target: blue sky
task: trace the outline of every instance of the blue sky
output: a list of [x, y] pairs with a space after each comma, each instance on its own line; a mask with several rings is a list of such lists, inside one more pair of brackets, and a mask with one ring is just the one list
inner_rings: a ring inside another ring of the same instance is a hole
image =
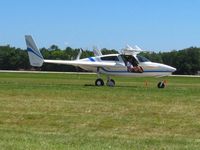
[[1, 5], [0, 14], [1, 21], [0, 24], [0, 45], [9, 44], [16, 47], [25, 48], [24, 34], [32, 34], [39, 47], [50, 47], [50, 45], [55, 44], [62, 48], [69, 46], [75, 48], [79, 48], [79, 47], [91, 49], [95, 45], [101, 48], [113, 48], [118, 50], [122, 48], [127, 44], [134, 45], [138, 45], [144, 49], [158, 51], [163, 51], [186, 48], [192, 46], [200, 47], [200, 0], [15, 0], [0, 0], [0, 7]]

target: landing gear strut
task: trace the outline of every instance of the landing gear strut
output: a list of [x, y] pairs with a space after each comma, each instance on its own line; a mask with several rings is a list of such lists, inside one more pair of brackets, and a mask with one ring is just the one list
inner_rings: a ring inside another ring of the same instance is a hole
[[107, 81], [106, 85], [112, 87], [116, 86], [115, 85], [115, 82], [112, 78], [111, 80], [109, 76], [107, 77]]
[[158, 83], [157, 86], [159, 88], [165, 88], [165, 83], [166, 82], [162, 81]]
[[115, 81], [112, 79], [111, 79], [107, 81], [106, 85], [112, 87], [116, 86], [115, 85]]
[[100, 68], [98, 66], [97, 71], [97, 78], [95, 82], [95, 85], [98, 86], [104, 86], [104, 82], [103, 79], [100, 78]]

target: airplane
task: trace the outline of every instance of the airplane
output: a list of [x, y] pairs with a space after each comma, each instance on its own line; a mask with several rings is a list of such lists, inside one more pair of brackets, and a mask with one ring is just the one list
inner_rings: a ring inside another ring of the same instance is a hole
[[[25, 40], [26, 42], [29, 59], [31, 66], [37, 67], [41, 67], [44, 63], [57, 64], [72, 65], [76, 67], [79, 67], [85, 70], [97, 73], [97, 78], [95, 81], [95, 85], [98, 86], [104, 86], [104, 82], [102, 78], [100, 76], [101, 74], [105, 74], [107, 76], [107, 80], [106, 85], [111, 87], [115, 86], [115, 81], [110, 77], [113, 76], [120, 76], [143, 77], [149, 76], [154, 77], [159, 77], [168, 76], [172, 74], [172, 73], [176, 71], [176, 68], [164, 64], [152, 62], [146, 58], [138, 54], [143, 51], [142, 49], [137, 46], [133, 48], [129, 45], [118, 54], [114, 54], [102, 55], [101, 51], [95, 48], [93, 51], [94, 55], [94, 57], [84, 58], [85, 59], [80, 59], [82, 53], [82, 49], [80, 49], [80, 51], [76, 59], [77, 60], [52, 60], [44, 59], [42, 55], [36, 45], [31, 35], [25, 35]], [[158, 88], [163, 88], [165, 87], [165, 83], [166, 82], [162, 81], [157, 84]]]

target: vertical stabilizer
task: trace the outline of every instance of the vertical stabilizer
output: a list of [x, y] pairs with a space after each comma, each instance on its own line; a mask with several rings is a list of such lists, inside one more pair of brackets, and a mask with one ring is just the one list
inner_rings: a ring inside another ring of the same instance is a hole
[[27, 35], [26, 34], [25, 39], [27, 47], [27, 48], [29, 59], [31, 66], [40, 67], [42, 66], [44, 61], [43, 57], [37, 47], [32, 37], [33, 36]]

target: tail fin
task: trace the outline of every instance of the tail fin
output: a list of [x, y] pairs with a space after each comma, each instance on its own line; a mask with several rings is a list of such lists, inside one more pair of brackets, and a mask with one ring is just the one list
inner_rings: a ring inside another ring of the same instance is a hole
[[40, 67], [42, 66], [44, 61], [43, 57], [37, 47], [32, 37], [33, 36], [27, 35], [26, 34], [25, 39], [27, 47], [27, 48], [29, 59], [31, 66]]

